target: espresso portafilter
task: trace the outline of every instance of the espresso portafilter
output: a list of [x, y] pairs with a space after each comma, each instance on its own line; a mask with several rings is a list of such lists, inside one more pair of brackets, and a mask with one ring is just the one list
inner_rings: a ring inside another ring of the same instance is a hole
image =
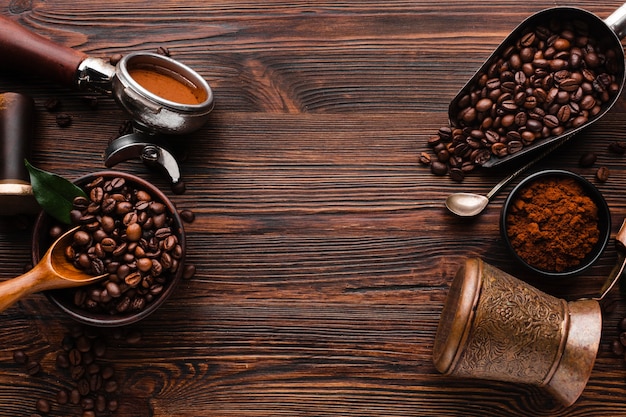
[[[206, 123], [214, 105], [213, 92], [207, 81], [193, 69], [167, 56], [145, 52], [135, 52], [127, 54], [114, 65], [109, 60], [90, 56], [83, 52], [58, 44], [31, 31], [9, 18], [0, 15], [0, 56], [11, 58], [0, 60], [0, 66], [37, 75], [63, 85], [77, 89], [91, 91], [111, 96], [133, 120], [133, 132], [111, 143], [105, 153], [105, 166], [110, 167], [125, 159], [139, 158], [150, 166], [155, 165], [167, 172], [173, 183], [178, 183], [180, 174], [178, 164], [167, 145], [181, 141], [181, 137], [196, 131]], [[147, 71], [173, 80], [192, 92], [197, 99], [197, 103], [176, 102], [148, 89], [133, 77], [133, 71]]]
[[30, 156], [31, 146], [34, 134], [34, 103], [31, 97], [22, 94], [7, 92], [0, 95], [0, 215], [4, 216], [22, 214], [28, 215], [37, 213], [41, 209], [34, 196], [25, 164], [25, 160]]

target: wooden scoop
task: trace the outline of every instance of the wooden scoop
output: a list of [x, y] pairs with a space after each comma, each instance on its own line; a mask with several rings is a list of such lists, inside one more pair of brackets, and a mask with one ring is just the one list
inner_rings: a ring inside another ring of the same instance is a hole
[[91, 275], [74, 267], [67, 259], [65, 255], [65, 249], [72, 243], [73, 233], [79, 228], [77, 227], [70, 230], [57, 239], [34, 268], [20, 276], [0, 283], [0, 313], [23, 297], [37, 292], [55, 289], [68, 288], [87, 285], [108, 276], [108, 273], [96, 276]]

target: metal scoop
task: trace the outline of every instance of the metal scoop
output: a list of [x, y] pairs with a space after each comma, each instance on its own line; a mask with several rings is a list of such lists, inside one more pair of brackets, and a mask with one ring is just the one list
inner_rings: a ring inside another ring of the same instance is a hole
[[65, 248], [70, 245], [73, 238], [73, 232], [78, 228], [74, 228], [67, 232], [54, 242], [36, 266], [28, 272], [18, 277], [4, 281], [0, 283], [0, 312], [5, 310], [20, 299], [33, 293], [49, 290], [75, 287], [87, 285], [106, 277], [108, 274], [93, 276], [74, 267], [65, 257]]
[[[0, 55], [7, 58], [0, 60], [0, 66], [36, 74], [69, 87], [111, 95], [120, 106], [132, 117], [136, 131], [133, 135], [133, 141], [146, 142], [161, 141], [165, 137], [173, 135], [177, 136], [191, 133], [199, 129], [206, 123], [214, 105], [213, 93], [207, 81], [189, 67], [167, 56], [150, 53], [137, 52], [126, 55], [114, 66], [107, 60], [91, 57], [82, 52], [60, 45], [28, 30], [7, 17], [0, 16]], [[158, 95], [143, 86], [133, 76], [133, 71], [147, 71], [171, 78], [192, 92], [199, 102], [193, 104], [176, 102]], [[125, 145], [113, 141], [106, 153], [113, 153]], [[172, 159], [169, 166], [163, 166], [175, 183], [172, 173], [179, 167], [171, 168]], [[139, 157], [141, 152], [132, 154], [126, 153], [127, 157]], [[107, 166], [111, 166], [114, 162], [107, 161]]]
[[482, 164], [483, 167], [492, 167], [514, 158], [520, 157], [561, 139], [568, 139], [600, 118], [611, 108], [620, 96], [624, 83], [624, 52], [620, 39], [626, 35], [626, 2], [604, 21], [595, 15], [582, 9], [567, 7], [559, 7], [543, 10], [531, 16], [522, 22], [498, 47], [452, 101], [449, 107], [449, 117], [451, 125], [455, 127], [461, 126], [459, 115], [461, 109], [460, 102], [473, 88], [480, 77], [487, 73], [489, 69], [502, 55], [504, 51], [516, 42], [526, 29], [548, 24], [551, 19], [555, 19], [561, 22], [585, 22], [589, 27], [589, 37], [605, 43], [610, 49], [614, 49], [619, 55], [615, 58], [615, 62], [619, 67], [616, 77], [616, 81], [619, 85], [619, 90], [603, 107], [599, 113], [592, 117], [585, 123], [577, 127], [565, 130], [562, 134], [537, 140], [517, 152], [501, 157], [492, 156], [488, 161]]

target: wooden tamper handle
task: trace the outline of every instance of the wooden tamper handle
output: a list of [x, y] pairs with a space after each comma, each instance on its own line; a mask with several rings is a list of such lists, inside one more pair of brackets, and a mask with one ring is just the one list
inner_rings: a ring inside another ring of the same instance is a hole
[[30, 152], [31, 144], [34, 133], [34, 102], [31, 97], [17, 93], [4, 93], [0, 95], [0, 181], [5, 182], [11, 181], [16, 182], [22, 181], [29, 182], [29, 176], [25, 166], [24, 160], [30, 156]]

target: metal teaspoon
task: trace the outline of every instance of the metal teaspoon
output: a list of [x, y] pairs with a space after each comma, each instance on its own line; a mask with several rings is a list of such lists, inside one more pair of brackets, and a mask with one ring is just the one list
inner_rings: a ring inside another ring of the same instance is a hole
[[569, 136], [560, 140], [526, 164], [522, 166], [508, 176], [503, 179], [491, 189], [489, 193], [485, 195], [463, 192], [455, 193], [448, 196], [445, 202], [446, 208], [451, 212], [462, 217], [474, 217], [480, 214], [487, 206], [491, 200], [501, 189], [541, 159], [565, 142]]

